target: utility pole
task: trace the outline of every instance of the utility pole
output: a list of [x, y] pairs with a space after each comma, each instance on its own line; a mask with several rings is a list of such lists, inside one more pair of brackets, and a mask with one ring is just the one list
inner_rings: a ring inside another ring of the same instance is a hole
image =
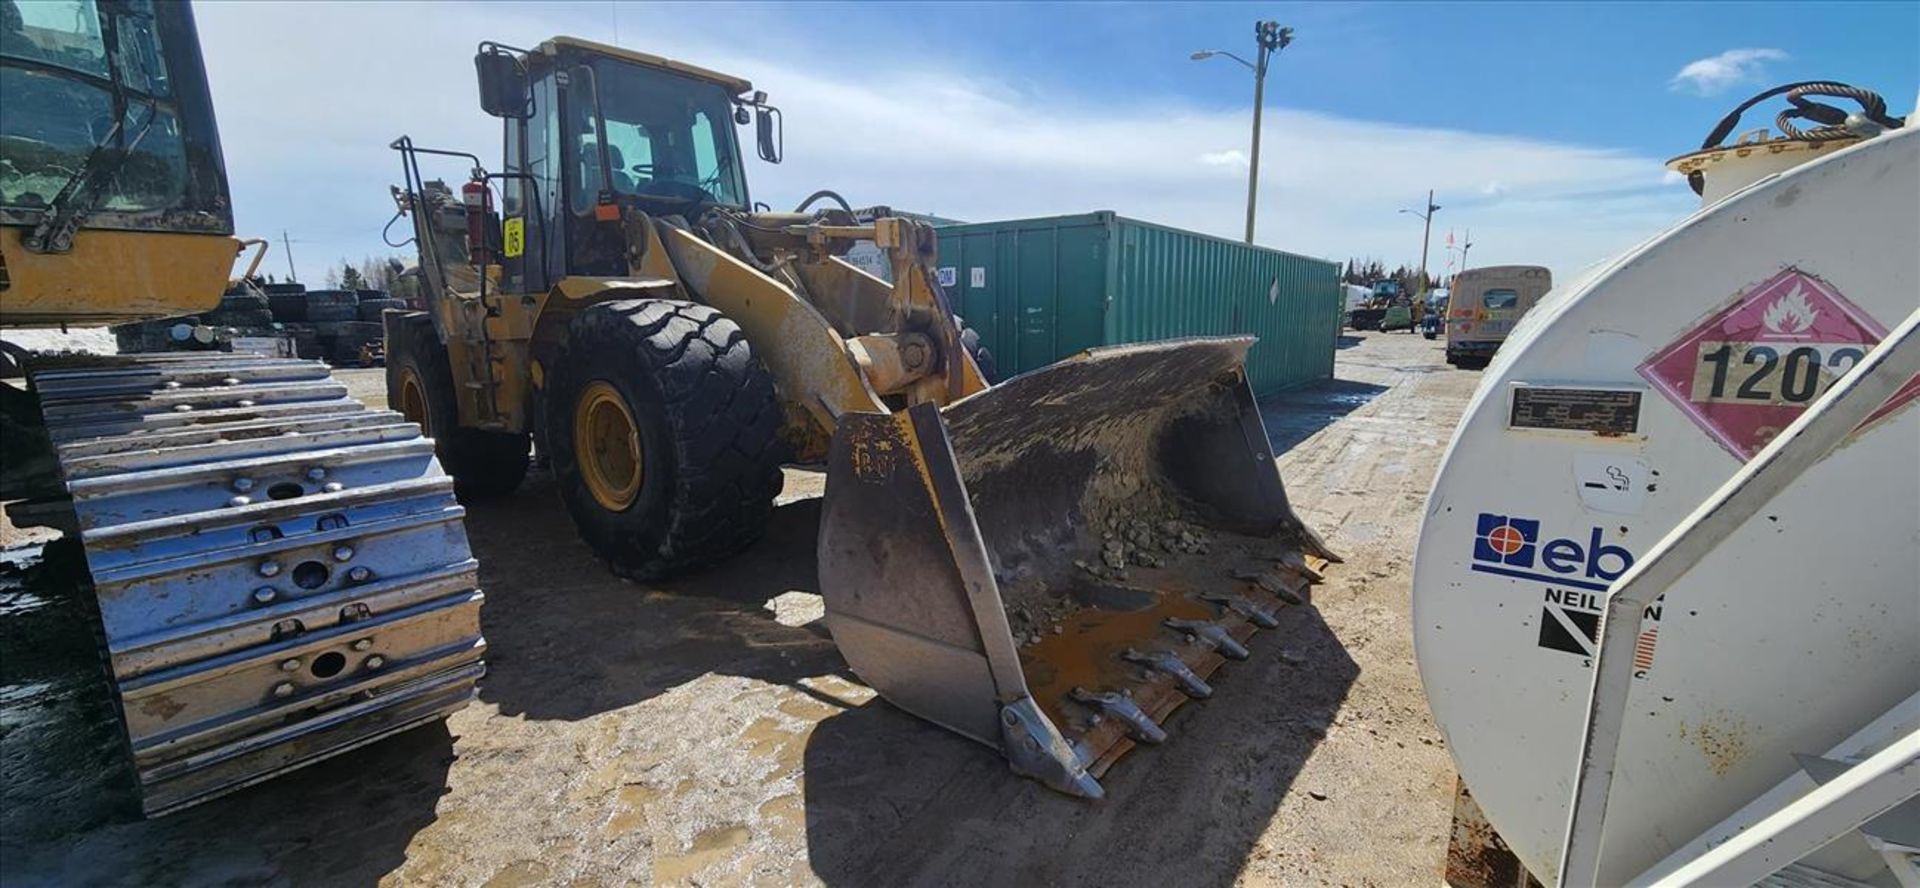
[[294, 269], [294, 262], [287, 230], [283, 229], [283, 248], [286, 253], [289, 269], [289, 282], [297, 282], [297, 275]]
[[1467, 268], [1467, 254], [1472, 245], [1470, 229], [1467, 229], [1465, 237], [1462, 242], [1461, 255], [1461, 264], [1460, 271], [1465, 271]]
[[1289, 45], [1293, 38], [1293, 28], [1281, 26], [1275, 21], [1258, 21], [1255, 26], [1257, 49], [1256, 62], [1249, 62], [1230, 52], [1223, 50], [1204, 50], [1193, 53], [1190, 58], [1197, 61], [1221, 54], [1251, 69], [1255, 77], [1255, 92], [1245, 232], [1245, 242], [1251, 245], [1254, 241], [1264, 90], [1264, 81], [1272, 54]]
[[1256, 39], [1259, 47], [1255, 75], [1256, 80], [1248, 194], [1246, 216], [1245, 242], [1250, 245], [1254, 243], [1258, 177], [1261, 152], [1260, 147], [1265, 78], [1271, 55], [1292, 41], [1292, 28], [1280, 28], [1277, 22], [1263, 21], [1256, 24]]
[[1430, 190], [1424, 211], [1416, 211], [1403, 208], [1398, 212], [1416, 215], [1423, 219], [1424, 226], [1423, 233], [1422, 256], [1420, 266], [1420, 278], [1416, 295], [1423, 296], [1426, 290], [1426, 279], [1431, 227], [1431, 217], [1441, 207], [1433, 202], [1434, 192]]

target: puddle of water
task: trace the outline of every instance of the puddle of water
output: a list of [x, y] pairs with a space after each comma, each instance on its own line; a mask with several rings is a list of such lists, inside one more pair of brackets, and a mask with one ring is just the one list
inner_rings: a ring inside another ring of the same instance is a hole
[[654, 861], [654, 877], [658, 884], [683, 884], [710, 866], [730, 860], [735, 850], [747, 843], [751, 837], [751, 831], [743, 825], [731, 824], [711, 827], [696, 835], [688, 850], [680, 855], [660, 854]]
[[521, 860], [509, 865], [498, 872], [484, 884], [484, 888], [521, 888], [521, 886], [530, 886], [547, 884], [551, 879], [551, 874], [547, 866], [537, 861], [529, 860]]
[[611, 837], [623, 836], [643, 826], [647, 819], [646, 807], [666, 794], [661, 788], [643, 784], [630, 784], [621, 787], [616, 795], [621, 807], [609, 820], [606, 829]]

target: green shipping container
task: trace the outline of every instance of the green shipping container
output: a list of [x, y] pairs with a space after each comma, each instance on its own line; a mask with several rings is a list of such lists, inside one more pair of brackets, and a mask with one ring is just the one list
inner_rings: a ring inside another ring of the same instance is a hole
[[938, 274], [956, 309], [992, 352], [1003, 376], [1035, 369], [1090, 347], [1194, 336], [1251, 335], [1259, 338], [1248, 358], [1248, 375], [1255, 394], [1262, 395], [1331, 375], [1342, 301], [1337, 263], [1125, 218], [1108, 210], [1089, 214], [945, 226], [938, 229]]

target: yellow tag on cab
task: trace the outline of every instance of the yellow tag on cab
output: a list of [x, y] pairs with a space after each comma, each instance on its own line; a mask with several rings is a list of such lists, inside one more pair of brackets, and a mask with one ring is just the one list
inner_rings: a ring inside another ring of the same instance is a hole
[[518, 217], [511, 217], [504, 220], [503, 229], [503, 251], [505, 256], [510, 258], [519, 257], [524, 253], [525, 243], [525, 219]]

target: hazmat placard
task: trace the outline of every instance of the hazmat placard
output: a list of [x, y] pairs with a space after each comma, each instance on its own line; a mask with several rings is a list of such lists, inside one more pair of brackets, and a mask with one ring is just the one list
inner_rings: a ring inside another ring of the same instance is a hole
[[[1773, 277], [1748, 290], [1640, 365], [1637, 371], [1719, 443], [1742, 460], [1750, 459], [1884, 338], [1887, 329], [1820, 278], [1790, 266]], [[1920, 394], [1920, 385], [1909, 384], [1867, 421], [1873, 421]]]

